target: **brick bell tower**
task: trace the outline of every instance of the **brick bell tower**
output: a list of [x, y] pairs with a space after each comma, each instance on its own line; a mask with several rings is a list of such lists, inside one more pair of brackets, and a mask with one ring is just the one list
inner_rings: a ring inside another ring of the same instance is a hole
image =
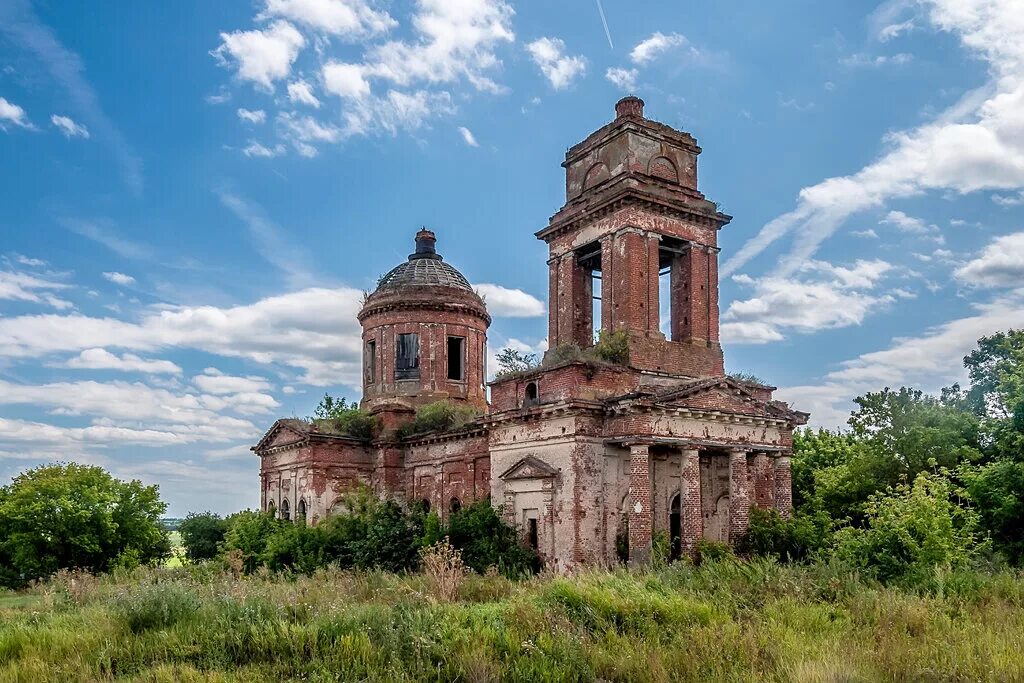
[[624, 331], [629, 335], [630, 367], [640, 371], [686, 377], [722, 376], [725, 372], [719, 337], [717, 231], [731, 220], [697, 189], [697, 157], [702, 150], [691, 135], [643, 117], [644, 101], [629, 95], [615, 105], [615, 119], [569, 149], [562, 165], [566, 170], [566, 203], [535, 236], [549, 245], [549, 348], [567, 344], [590, 347], [599, 331]]

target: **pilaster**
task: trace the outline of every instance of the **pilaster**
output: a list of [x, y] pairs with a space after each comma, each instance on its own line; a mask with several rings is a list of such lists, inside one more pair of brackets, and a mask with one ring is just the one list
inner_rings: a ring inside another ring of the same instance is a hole
[[729, 452], [729, 470], [730, 480], [729, 503], [729, 537], [730, 543], [735, 543], [747, 532], [749, 521], [749, 499], [747, 465], [747, 451], [743, 449], [734, 449]]
[[629, 565], [634, 566], [646, 565], [650, 562], [652, 541], [652, 513], [651, 506], [649, 445], [632, 445], [630, 451], [631, 471], [630, 475], [629, 496], [630, 505], [629, 514]]

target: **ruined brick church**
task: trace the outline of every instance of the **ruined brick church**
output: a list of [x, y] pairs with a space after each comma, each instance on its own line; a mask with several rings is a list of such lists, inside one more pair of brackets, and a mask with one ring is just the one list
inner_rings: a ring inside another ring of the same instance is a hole
[[[370, 485], [378, 495], [404, 502], [423, 501], [443, 517], [473, 501], [488, 498], [555, 570], [618, 562], [624, 546], [631, 564], [649, 560], [653, 533], [666, 532], [675, 555], [692, 552], [699, 538], [730, 542], [745, 532], [751, 505], [791, 512], [791, 433], [809, 417], [772, 398], [773, 387], [725, 376], [719, 333], [717, 232], [731, 220], [697, 190], [697, 157], [701, 149], [691, 135], [643, 117], [643, 100], [628, 96], [616, 104], [615, 119], [566, 151], [566, 203], [536, 235], [549, 246], [549, 351], [539, 367], [499, 377], [486, 385], [486, 335], [490, 320], [485, 303], [462, 274], [437, 253], [433, 232], [420, 230], [412, 255], [382, 278], [361, 309], [363, 357], [363, 408], [378, 417], [381, 429], [374, 439], [359, 439], [300, 420], [278, 420], [252, 450], [261, 458], [261, 505], [286, 518], [316, 521], [331, 513], [347, 490], [360, 481]], [[417, 407], [441, 400], [475, 406], [482, 416], [458, 430], [400, 438], [395, 429], [413, 418]], [[621, 363], [602, 362], [584, 351], [595, 344], [595, 330], [628, 336], [628, 359]], [[660, 277], [669, 278], [669, 332], [662, 332]], [[558, 353], [569, 346], [584, 352]]]

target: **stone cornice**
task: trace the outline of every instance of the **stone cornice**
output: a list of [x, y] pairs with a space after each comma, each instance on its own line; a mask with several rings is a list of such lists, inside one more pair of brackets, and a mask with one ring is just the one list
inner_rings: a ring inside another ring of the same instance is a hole
[[368, 301], [357, 315], [357, 319], [361, 322], [374, 315], [394, 311], [418, 310], [441, 311], [473, 315], [484, 321], [488, 326], [491, 322], [491, 317], [486, 311], [471, 305], [440, 301], [409, 301], [393, 300], [378, 304]]
[[561, 234], [574, 229], [579, 229], [616, 211], [629, 206], [637, 205], [656, 213], [686, 219], [696, 224], [715, 229], [719, 229], [731, 221], [732, 217], [721, 213], [709, 214], [681, 201], [659, 197], [640, 188], [624, 185], [611, 191], [607, 196], [592, 196], [593, 204], [582, 207], [579, 211], [560, 217], [566, 207], [552, 217], [547, 227], [535, 233], [536, 237], [546, 242]]

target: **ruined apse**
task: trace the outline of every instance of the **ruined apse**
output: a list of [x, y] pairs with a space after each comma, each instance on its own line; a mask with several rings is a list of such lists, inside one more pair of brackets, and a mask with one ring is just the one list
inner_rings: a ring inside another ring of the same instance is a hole
[[[614, 119], [569, 149], [564, 159], [566, 202], [536, 234], [549, 248], [549, 349], [539, 367], [499, 376], [485, 386], [486, 333], [490, 320], [485, 304], [463, 275], [440, 255], [433, 231], [418, 231], [412, 255], [383, 277], [358, 314], [363, 330], [363, 408], [378, 418], [377, 434], [361, 439], [323, 423], [279, 419], [253, 449], [261, 459], [261, 503], [280, 516], [314, 522], [339, 510], [345, 492], [361, 481], [383, 498], [425, 504], [445, 519], [463, 505], [487, 498], [553, 569], [649, 561], [654, 535], [664, 535], [673, 558], [693, 553], [700, 538], [734, 544], [746, 531], [752, 505], [790, 514], [792, 432], [809, 417], [772, 398], [773, 386], [726, 376], [719, 337], [718, 232], [732, 220], [698, 190], [696, 161], [702, 150], [691, 135], [644, 117], [644, 101], [630, 96], [616, 103]], [[479, 416], [458, 429], [403, 436], [399, 429], [423, 407], [440, 400], [473, 407]], [[624, 344], [625, 353], [608, 354], [609, 339]]]

